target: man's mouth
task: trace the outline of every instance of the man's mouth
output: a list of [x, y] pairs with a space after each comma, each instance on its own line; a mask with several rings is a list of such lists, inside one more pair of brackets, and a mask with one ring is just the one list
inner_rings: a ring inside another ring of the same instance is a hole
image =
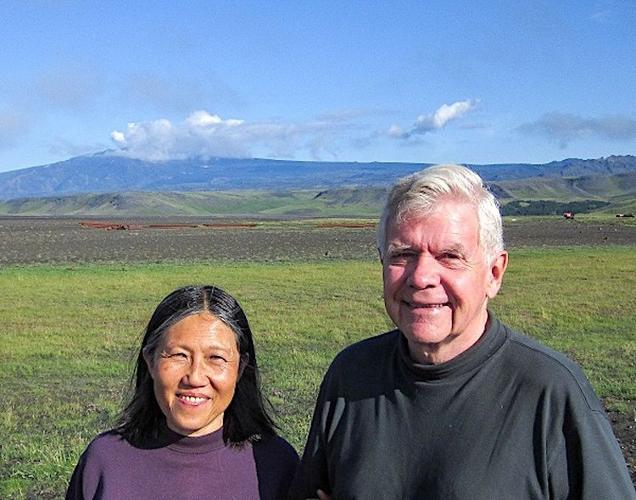
[[415, 309], [434, 309], [449, 306], [449, 302], [437, 303], [421, 303], [404, 301], [405, 304], [409, 307]]

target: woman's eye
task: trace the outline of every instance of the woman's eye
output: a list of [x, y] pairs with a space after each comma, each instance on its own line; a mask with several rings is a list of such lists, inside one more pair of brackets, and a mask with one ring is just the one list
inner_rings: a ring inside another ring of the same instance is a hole
[[227, 361], [223, 356], [219, 355], [212, 355], [208, 358], [214, 363], [224, 363]]

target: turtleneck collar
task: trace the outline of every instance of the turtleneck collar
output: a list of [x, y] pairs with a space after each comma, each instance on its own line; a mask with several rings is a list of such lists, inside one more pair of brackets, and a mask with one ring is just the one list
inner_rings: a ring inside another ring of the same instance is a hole
[[400, 362], [414, 382], [442, 382], [467, 373], [481, 365], [497, 351], [503, 344], [506, 338], [506, 334], [499, 334], [501, 323], [489, 310], [487, 325], [483, 335], [468, 349], [454, 358], [446, 362], [438, 364], [420, 364], [411, 359], [408, 348], [408, 343], [404, 335], [400, 334], [398, 351]]
[[207, 435], [194, 437], [185, 436], [169, 429], [165, 423], [161, 423], [157, 436], [145, 442], [141, 447], [147, 449], [164, 448], [164, 447], [177, 452], [189, 454], [201, 454], [222, 448], [226, 445], [223, 440], [223, 427]]

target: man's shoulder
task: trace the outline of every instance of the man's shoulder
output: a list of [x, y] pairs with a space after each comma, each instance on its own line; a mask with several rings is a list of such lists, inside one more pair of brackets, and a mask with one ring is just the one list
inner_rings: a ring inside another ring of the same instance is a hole
[[393, 348], [397, 348], [401, 333], [397, 329], [385, 333], [361, 340], [345, 348], [336, 356], [332, 365], [338, 365], [342, 363], [348, 364], [354, 361], [356, 362], [370, 358], [377, 360], [392, 356]]
[[562, 397], [568, 394], [572, 396], [581, 396], [590, 410], [602, 411], [602, 407], [590, 383], [580, 366], [561, 352], [557, 351], [526, 335], [511, 330], [509, 337], [509, 350], [508, 362], [512, 368], [526, 375], [527, 383], [535, 385], [541, 390], [546, 391]]
[[354, 393], [366, 387], [389, 383], [392, 376], [399, 343], [400, 333], [397, 329], [389, 332], [365, 339], [349, 346], [342, 350], [333, 360], [323, 380], [322, 387], [331, 391], [335, 391], [340, 394]]

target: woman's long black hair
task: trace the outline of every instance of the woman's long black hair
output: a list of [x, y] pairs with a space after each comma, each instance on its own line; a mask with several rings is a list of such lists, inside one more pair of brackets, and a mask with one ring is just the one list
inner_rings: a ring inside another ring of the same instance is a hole
[[265, 406], [272, 407], [262, 394], [252, 335], [247, 319], [239, 303], [229, 294], [216, 286], [185, 286], [174, 291], [162, 300], [155, 310], [145, 330], [133, 374], [134, 384], [134, 392], [129, 402], [121, 413], [116, 430], [130, 442], [136, 444], [158, 436], [160, 429], [165, 428], [165, 418], [155, 398], [152, 380], [144, 356], [144, 352], [152, 356], [162, 337], [170, 327], [189, 315], [207, 311], [232, 329], [236, 336], [241, 362], [239, 369], [240, 376], [237, 383], [233, 399], [224, 413], [223, 426], [223, 439], [226, 444], [241, 445], [248, 441], [255, 441], [266, 435], [275, 435], [275, 425]]

